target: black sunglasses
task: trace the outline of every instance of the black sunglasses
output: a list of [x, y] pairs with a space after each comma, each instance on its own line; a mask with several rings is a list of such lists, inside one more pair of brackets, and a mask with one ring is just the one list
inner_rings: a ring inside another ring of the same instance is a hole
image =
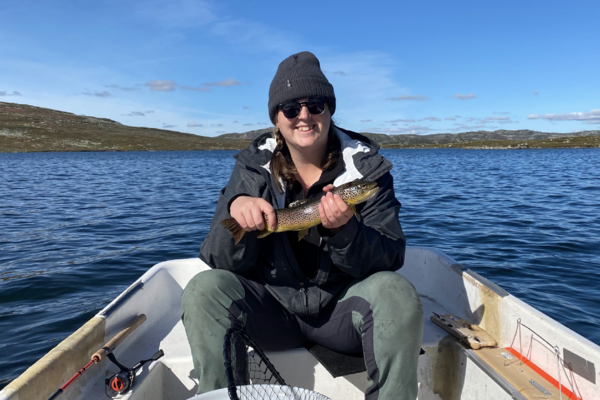
[[283, 113], [285, 117], [289, 119], [293, 119], [298, 117], [304, 104], [307, 108], [308, 112], [313, 115], [319, 115], [324, 113], [325, 109], [326, 99], [316, 98], [318, 99], [311, 99], [305, 102], [300, 102], [292, 101], [280, 104], [279, 108]]

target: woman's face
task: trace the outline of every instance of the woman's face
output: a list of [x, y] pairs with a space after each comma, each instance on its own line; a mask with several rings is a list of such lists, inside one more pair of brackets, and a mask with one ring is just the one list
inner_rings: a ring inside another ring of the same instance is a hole
[[[298, 151], [304, 151], [309, 150], [316, 151], [324, 149], [327, 147], [328, 133], [330, 126], [331, 116], [328, 105], [326, 103], [324, 112], [319, 115], [313, 115], [309, 113], [307, 108], [304, 104], [297, 118], [290, 119], [286, 118], [280, 109], [277, 114], [277, 125], [289, 148]], [[309, 100], [305, 98], [297, 100], [299, 102], [304, 102]]]

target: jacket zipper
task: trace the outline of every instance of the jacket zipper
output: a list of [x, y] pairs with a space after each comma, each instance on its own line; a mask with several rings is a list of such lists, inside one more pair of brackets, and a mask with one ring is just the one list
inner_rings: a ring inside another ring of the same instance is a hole
[[308, 296], [304, 287], [304, 283], [300, 283], [301, 288], [299, 290], [302, 295], [304, 299], [304, 305], [306, 309], [306, 312], [308, 312]]
[[[316, 278], [311, 281], [313, 282], [317, 285], [319, 285], [324, 284], [327, 279], [328, 273], [327, 271], [326, 275], [322, 270], [321, 272], [321, 257], [323, 249], [325, 245], [324, 241], [322, 237], [320, 237], [319, 240], [319, 247], [317, 255], [317, 273], [315, 277]], [[322, 276], [325, 274], [325, 277]]]

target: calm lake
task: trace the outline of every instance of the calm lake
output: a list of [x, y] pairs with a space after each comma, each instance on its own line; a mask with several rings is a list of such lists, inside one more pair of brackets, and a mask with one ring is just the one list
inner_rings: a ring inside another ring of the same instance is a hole
[[[232, 151], [211, 152], [151, 152], [0, 154], [0, 338], [0, 389], [98, 312], [150, 267], [163, 260], [196, 257], [209, 226], [220, 190], [226, 183], [234, 163]], [[409, 245], [429, 246], [437, 248], [593, 342], [600, 343], [600, 149], [536, 150], [485, 150], [434, 149], [428, 150], [382, 150], [394, 164], [395, 193], [403, 205], [400, 217]]]

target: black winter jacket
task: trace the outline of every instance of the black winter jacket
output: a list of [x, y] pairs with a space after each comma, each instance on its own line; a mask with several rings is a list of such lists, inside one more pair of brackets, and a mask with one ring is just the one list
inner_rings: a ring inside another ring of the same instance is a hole
[[232, 234], [220, 224], [221, 219], [230, 218], [228, 207], [232, 198], [240, 194], [263, 198], [277, 208], [285, 207], [285, 193], [281, 194], [275, 186], [269, 168], [271, 156], [276, 144], [269, 134], [262, 135], [251, 143], [249, 147], [236, 155], [237, 162], [227, 185], [221, 192], [209, 232], [200, 249], [200, 258], [213, 268], [228, 270], [264, 284], [271, 294], [287, 309], [296, 315], [317, 316], [322, 308], [354, 279], [363, 278], [375, 272], [388, 270], [395, 271], [403, 266], [405, 251], [405, 239], [397, 216], [401, 205], [395, 197], [390, 162], [378, 153], [379, 146], [364, 136], [335, 127], [335, 131], [340, 140], [345, 170], [334, 180], [334, 187], [358, 179], [377, 181], [380, 189], [374, 197], [356, 207], [362, 218], [360, 222], [353, 216], [334, 237], [323, 237], [321, 241], [318, 271], [314, 279], [306, 278], [296, 260], [286, 234], [272, 234], [262, 239], [257, 239], [257, 231], [246, 233], [240, 243], [235, 247]]

